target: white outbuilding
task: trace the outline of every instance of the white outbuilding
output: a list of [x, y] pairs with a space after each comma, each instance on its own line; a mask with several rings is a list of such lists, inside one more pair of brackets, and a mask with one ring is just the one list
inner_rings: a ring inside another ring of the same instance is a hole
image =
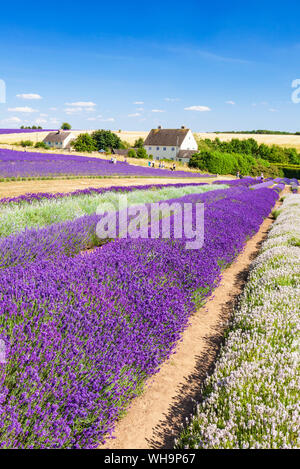
[[45, 144], [52, 148], [64, 149], [67, 148], [72, 140], [75, 139], [75, 135], [71, 132], [64, 131], [62, 130], [57, 130], [59, 131], [51, 132], [47, 135], [43, 141]]
[[152, 155], [154, 160], [168, 159], [185, 162], [188, 162], [191, 156], [198, 150], [198, 146], [191, 130], [186, 128], [183, 126], [179, 129], [164, 129], [159, 126], [157, 129], [152, 129], [145, 140], [144, 145], [148, 155]]

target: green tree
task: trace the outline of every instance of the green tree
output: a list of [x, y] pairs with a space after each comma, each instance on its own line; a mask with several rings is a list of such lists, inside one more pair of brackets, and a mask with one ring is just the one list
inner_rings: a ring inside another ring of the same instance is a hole
[[137, 139], [134, 144], [134, 148], [143, 148], [144, 144], [144, 141], [142, 137], [141, 137]]
[[131, 146], [129, 142], [123, 140], [122, 139], [120, 148], [123, 149], [129, 149]]
[[70, 124], [66, 122], [64, 122], [63, 124], [62, 122], [61, 129], [64, 130], [70, 130], [72, 128]]
[[76, 151], [81, 152], [89, 152], [89, 153], [95, 150], [96, 150], [95, 142], [91, 135], [87, 133], [83, 133], [77, 136], [77, 138], [71, 142], [71, 144], [75, 149]]
[[101, 130], [94, 131], [92, 134], [93, 139], [97, 150], [101, 150], [101, 149], [105, 150], [110, 149], [117, 149], [121, 148], [122, 144], [121, 139], [114, 133], [109, 130], [105, 130], [101, 129]]

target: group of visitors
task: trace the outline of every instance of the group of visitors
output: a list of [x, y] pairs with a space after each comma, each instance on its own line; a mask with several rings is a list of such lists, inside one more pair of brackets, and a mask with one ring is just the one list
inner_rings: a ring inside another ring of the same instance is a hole
[[[158, 167], [160, 169], [165, 169], [166, 167], [164, 162], [159, 162]], [[155, 168], [155, 163], [150, 161], [148, 161], [148, 166], [154, 168]], [[172, 170], [170, 171], [175, 171], [176, 169], [176, 167], [175, 162], [170, 169]]]
[[[243, 176], [241, 175], [239, 171], [237, 171], [236, 176], [238, 179], [242, 179]], [[262, 171], [260, 178], [260, 181], [263, 182], [264, 182], [264, 175]]]
[[117, 158], [115, 157], [111, 157], [110, 162], [110, 163], [115, 164], [117, 163]]

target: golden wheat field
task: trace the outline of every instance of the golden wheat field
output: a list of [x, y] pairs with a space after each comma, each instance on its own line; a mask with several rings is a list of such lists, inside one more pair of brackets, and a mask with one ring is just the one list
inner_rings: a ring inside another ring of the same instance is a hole
[[[233, 138], [243, 139], [254, 138], [259, 144], [264, 143], [270, 145], [275, 144], [280, 146], [293, 147], [300, 151], [300, 135], [268, 135], [228, 133], [220, 134], [209, 132], [194, 132], [195, 137], [198, 139], [206, 139], [204, 138], [214, 139], [217, 137], [222, 141], [227, 141]], [[42, 141], [49, 132], [38, 132], [0, 135], [0, 143], [5, 144], [6, 143], [10, 145], [21, 141], [22, 140], [30, 140], [34, 142]], [[148, 134], [148, 131], [114, 131], [122, 140], [126, 141], [130, 144], [133, 145], [136, 140], [141, 137], [145, 139]], [[71, 130], [76, 135], [85, 132], [91, 133], [93, 130]]]

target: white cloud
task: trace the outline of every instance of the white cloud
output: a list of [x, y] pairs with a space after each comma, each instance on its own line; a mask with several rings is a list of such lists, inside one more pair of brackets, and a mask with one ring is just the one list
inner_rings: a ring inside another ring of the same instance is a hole
[[93, 121], [100, 120], [104, 117], [101, 115], [96, 115], [98, 116], [88, 117], [87, 120], [89, 121]]
[[64, 109], [64, 112], [69, 115], [70, 115], [81, 112], [82, 110], [82, 108], [72, 107], [74, 108], [68, 108]]
[[32, 93], [24, 94], [26, 93], [22, 94], [17, 94], [16, 97], [19, 98], [27, 100], [38, 100], [43, 98], [38, 94], [34, 93]]
[[64, 109], [65, 113], [70, 115], [73, 114], [84, 112], [93, 112], [95, 111], [94, 107], [86, 107], [74, 106], [72, 107], [71, 107]]
[[228, 101], [227, 101], [224, 103], [231, 105], [235, 105], [236, 103], [234, 101], [230, 100]]
[[135, 110], [140, 111], [142, 111], [140, 112], [144, 111], [144, 108], [138, 108]]
[[161, 113], [165, 112], [165, 110], [157, 109], [152, 109], [152, 112], [155, 113]]
[[165, 98], [163, 99], [167, 102], [173, 102], [180, 101], [180, 99], [178, 98]]
[[193, 106], [192, 106], [184, 108], [184, 110], [189, 111], [193, 111], [204, 112], [212, 110], [210, 108], [206, 106], [195, 105]]
[[145, 103], [142, 101], [136, 101], [132, 104], [138, 105], [142, 105]]
[[8, 111], [11, 112], [30, 113], [37, 112], [38, 112], [37, 110], [33, 109], [30, 107], [16, 107], [14, 108], [8, 108]]
[[128, 117], [137, 117], [141, 115], [141, 114], [137, 112], [137, 113], [128, 114]]
[[278, 112], [278, 109], [272, 108], [270, 108], [269, 111], [272, 112]]
[[110, 118], [105, 118], [99, 120], [102, 122], [113, 122], [116, 120], [112, 117]]
[[55, 124], [59, 124], [59, 120], [55, 117], [53, 117], [49, 119], [50, 123]]
[[91, 108], [96, 106], [96, 103], [92, 102], [88, 102], [80, 101], [79, 102], [65, 103], [66, 106], [78, 107], [83, 108], [87, 108], [85, 107]]
[[17, 117], [12, 117], [4, 119], [0, 122], [5, 123], [20, 123], [21, 121], [21, 119]]
[[57, 108], [56, 107], [52, 107], [48, 109], [51, 111], [57, 111]]
[[40, 125], [44, 124], [48, 121], [46, 119], [38, 118], [35, 120], [35, 123], [38, 125]]
[[42, 113], [41, 112], [40, 117], [48, 117], [48, 114]]

